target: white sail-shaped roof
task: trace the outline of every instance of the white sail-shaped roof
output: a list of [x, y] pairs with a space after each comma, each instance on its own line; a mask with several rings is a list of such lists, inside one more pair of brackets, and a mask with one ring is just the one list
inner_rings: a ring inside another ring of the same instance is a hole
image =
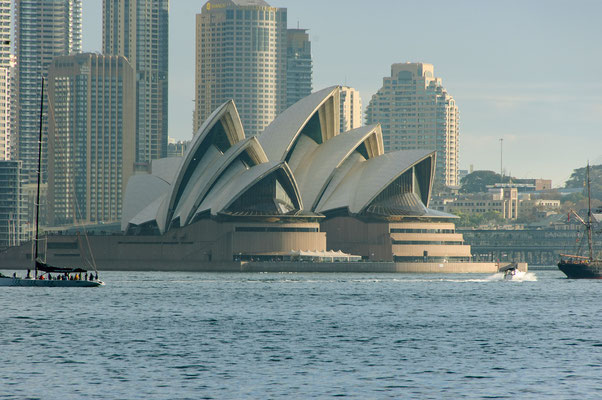
[[231, 179], [228, 179], [222, 187], [218, 190], [213, 190], [205, 199], [196, 212], [201, 213], [210, 211], [213, 216], [225, 210], [238, 198], [256, 184], [269, 175], [279, 170], [281, 170], [290, 182], [291, 187], [293, 188], [292, 193], [295, 201], [299, 204], [299, 208], [301, 208], [301, 199], [295, 182], [292, 173], [285, 162], [277, 162], [272, 161], [255, 166], [240, 173]]
[[[162, 203], [165, 199], [167, 193], [164, 193], [148, 205], [140, 212], [133, 218], [129, 222], [129, 224], [138, 226], [152, 222], [156, 222], [156, 216], [159, 208]], [[164, 227], [159, 226], [159, 230], [163, 230]], [[126, 229], [127, 227], [122, 226], [122, 229]]]
[[[339, 130], [340, 99], [339, 86], [333, 86], [314, 93], [300, 100], [280, 114], [259, 136], [260, 142], [270, 160], [279, 161], [286, 160], [296, 141], [305, 128], [310, 129], [314, 139], [319, 145], [338, 134]], [[315, 125], [309, 123], [315, 121]]]
[[259, 164], [269, 162], [256, 137], [249, 137], [237, 143], [231, 147], [223, 154], [217, 157], [208, 165], [203, 167], [202, 174], [197, 178], [191, 181], [190, 185], [191, 189], [185, 196], [180, 203], [180, 207], [175, 212], [173, 218], [179, 218], [182, 225], [187, 224], [193, 216], [193, 212], [196, 211], [212, 186], [226, 169], [229, 166], [238, 158], [244, 156], [244, 161], [249, 168]]
[[346, 209], [350, 214], [393, 215], [425, 215], [432, 183], [436, 152], [428, 150], [401, 151], [384, 154], [382, 135], [380, 125], [366, 126], [339, 135], [339, 86], [334, 86], [314, 93], [293, 105], [274, 120], [260, 136], [245, 138], [243, 127], [233, 101], [228, 101], [214, 111], [197, 132], [183, 158], [153, 161], [151, 175], [138, 175], [131, 178], [125, 196], [122, 227], [136, 227], [142, 231], [163, 233], [173, 227], [188, 225], [201, 218], [220, 216], [317, 215]]
[[184, 207], [179, 202], [185, 202], [194, 193], [194, 185], [203, 175], [206, 168], [213, 163], [225, 152], [231, 147], [244, 139], [244, 132], [240, 118], [233, 101], [231, 99], [215, 110], [202, 125], [199, 129], [188, 149], [178, 172], [168, 201], [164, 202], [159, 210], [158, 218], [164, 220], [167, 227], [171, 224], [173, 215]]
[[[347, 207], [352, 214], [359, 214], [385, 189], [407, 170], [428, 157], [434, 160], [435, 152], [427, 150], [410, 150], [387, 153], [375, 158], [359, 162], [349, 170], [339, 172], [345, 176], [334, 180], [339, 182], [329, 193], [325, 193], [316, 210], [318, 212], [326, 212]], [[434, 168], [434, 162], [432, 162], [432, 168]], [[432, 169], [430, 175], [432, 178]]]
[[160, 159], [152, 160], [151, 165], [151, 174], [163, 180], [171, 185], [175, 179], [181, 164], [183, 160], [183, 157], [169, 157]]
[[171, 186], [168, 182], [154, 175], [133, 175], [128, 181], [126, 192], [124, 196], [122, 212], [121, 225], [122, 230], [126, 229], [133, 219], [149, 205], [169, 191]]
[[296, 168], [291, 165], [303, 199], [303, 203], [308, 210], [314, 210], [321, 195], [337, 169], [354, 151], [358, 151], [366, 158], [370, 159], [384, 154], [380, 125], [372, 125], [363, 127], [335, 136], [318, 147], [312, 152], [305, 152], [305, 157], [299, 161]]

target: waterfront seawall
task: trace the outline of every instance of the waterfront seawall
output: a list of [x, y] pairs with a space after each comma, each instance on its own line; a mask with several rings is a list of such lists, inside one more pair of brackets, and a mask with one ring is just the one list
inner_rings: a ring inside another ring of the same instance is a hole
[[[365, 273], [475, 273], [497, 273], [500, 267], [507, 265], [509, 263], [413, 263], [373, 262], [330, 262], [326, 263], [282, 262], [250, 262], [241, 264], [241, 271], [246, 272], [330, 272]], [[527, 271], [528, 267], [526, 263], [519, 263], [519, 270], [523, 271]]]
[[[288, 262], [284, 261], [266, 262], [209, 262], [191, 261], [143, 260], [138, 261], [132, 260], [103, 259], [97, 260], [98, 270], [103, 271], [167, 271], [190, 272], [214, 272], [227, 273], [246, 272], [259, 273], [263, 272], [278, 273], [437, 273], [441, 274], [484, 273], [493, 274], [508, 263], [475, 262], [471, 263], [404, 263], [382, 262]], [[2, 263], [0, 269], [24, 269], [31, 268], [31, 263], [20, 261]], [[72, 258], [69, 263], [54, 259], [57, 265], [77, 267], [83, 265], [80, 263], [74, 263]], [[526, 263], [519, 263], [519, 269], [526, 272], [528, 268]]]

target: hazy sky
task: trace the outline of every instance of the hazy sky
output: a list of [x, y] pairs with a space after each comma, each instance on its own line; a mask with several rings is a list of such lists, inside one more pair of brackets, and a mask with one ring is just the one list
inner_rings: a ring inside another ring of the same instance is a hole
[[[267, 0], [272, 6], [288, 8], [288, 27], [309, 28], [314, 63], [313, 90], [336, 84], [346, 84], [359, 90], [365, 108], [390, 71], [391, 64], [398, 62], [425, 62], [434, 64], [435, 75], [442, 78], [444, 87], [455, 98], [460, 110], [460, 169], [487, 169], [500, 172], [500, 138], [504, 138], [503, 161], [505, 171], [517, 177], [550, 178], [555, 186], [562, 184], [574, 169], [583, 166], [588, 159], [599, 165], [602, 161], [602, 0], [520, 0], [490, 1], [474, 0], [436, 1], [371, 0]], [[195, 18], [206, 0], [170, 0], [169, 133], [170, 137], [189, 140], [192, 136], [192, 117], [194, 93]], [[84, 51], [100, 51], [102, 27], [101, 0], [83, 0]]]

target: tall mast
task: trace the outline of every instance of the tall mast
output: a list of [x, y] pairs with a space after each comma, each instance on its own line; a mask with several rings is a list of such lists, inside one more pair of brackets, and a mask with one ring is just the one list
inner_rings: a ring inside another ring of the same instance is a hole
[[587, 224], [586, 226], [588, 235], [589, 258], [590, 262], [593, 261], [593, 255], [592, 232], [592, 222], [591, 201], [590, 178], [590, 166], [588, 161], [587, 168], [587, 173], [586, 177], [587, 181], [588, 205]]
[[39, 231], [39, 212], [40, 196], [41, 174], [41, 166], [42, 144], [42, 136], [43, 110], [44, 88], [44, 78], [42, 75], [41, 84], [40, 112], [39, 129], [38, 156], [37, 181], [37, 190], [35, 206], [35, 241], [34, 260], [35, 276], [37, 277], [38, 270], [37, 266], [38, 266], [37, 262], [39, 253], [38, 245]]

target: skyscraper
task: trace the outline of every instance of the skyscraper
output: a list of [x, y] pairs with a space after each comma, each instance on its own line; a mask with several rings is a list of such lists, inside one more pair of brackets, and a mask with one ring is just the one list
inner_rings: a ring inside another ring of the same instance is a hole
[[287, 29], [287, 108], [299, 100], [311, 94], [312, 90], [312, 70], [311, 43], [306, 29]]
[[20, 244], [21, 240], [22, 227], [24, 215], [23, 211], [21, 207], [23, 203], [21, 200], [22, 194], [22, 181], [20, 176], [21, 166], [21, 161], [13, 160], [0, 160], [0, 249], [4, 249], [11, 246], [16, 246]]
[[103, 0], [103, 53], [110, 55], [120, 55], [126, 57], [136, 72], [136, 133], [136, 158], [138, 162], [144, 163], [167, 156], [168, 130], [168, 26], [169, 0]]
[[286, 75], [287, 11], [283, 8], [274, 8], [262, 0], [214, 0], [206, 3], [196, 18], [196, 52], [195, 107], [193, 125], [194, 133], [215, 109], [229, 99], [234, 99], [241, 117], [247, 135], [259, 134], [286, 106]]
[[[23, 177], [30, 182], [35, 181], [38, 158], [39, 117], [40, 107], [41, 78], [47, 74], [48, 66], [54, 57], [81, 52], [81, 0], [15, 0], [15, 46], [17, 61], [15, 84], [16, 105], [13, 109], [16, 125], [11, 131], [18, 133], [12, 138], [16, 154], [11, 158], [23, 160]], [[45, 165], [46, 153], [44, 145], [42, 165]], [[49, 114], [48, 107], [44, 106], [45, 114]]]
[[340, 90], [340, 129], [342, 133], [362, 126], [362, 104], [360, 94], [356, 89], [346, 86], [342, 86]]
[[443, 87], [441, 79], [434, 76], [434, 68], [432, 64], [420, 63], [392, 64], [390, 77], [383, 78], [383, 86], [372, 98], [367, 108], [366, 115], [368, 124], [381, 122], [385, 151], [420, 149], [432, 149], [437, 151], [436, 170], [436, 182], [449, 186], [458, 185], [459, 111], [454, 100]]
[[50, 66], [48, 82], [48, 100], [54, 112], [49, 120], [48, 137], [49, 156], [48, 165], [48, 208], [49, 222], [54, 225], [73, 224], [79, 222], [93, 223], [118, 221], [121, 217], [122, 197], [128, 179], [133, 173], [135, 157], [135, 76], [133, 68], [125, 57], [86, 53], [71, 56], [57, 57]]
[[11, 109], [11, 72], [10, 33], [11, 19], [10, 0], [0, 0], [0, 160], [10, 160], [11, 119], [10, 111]]

